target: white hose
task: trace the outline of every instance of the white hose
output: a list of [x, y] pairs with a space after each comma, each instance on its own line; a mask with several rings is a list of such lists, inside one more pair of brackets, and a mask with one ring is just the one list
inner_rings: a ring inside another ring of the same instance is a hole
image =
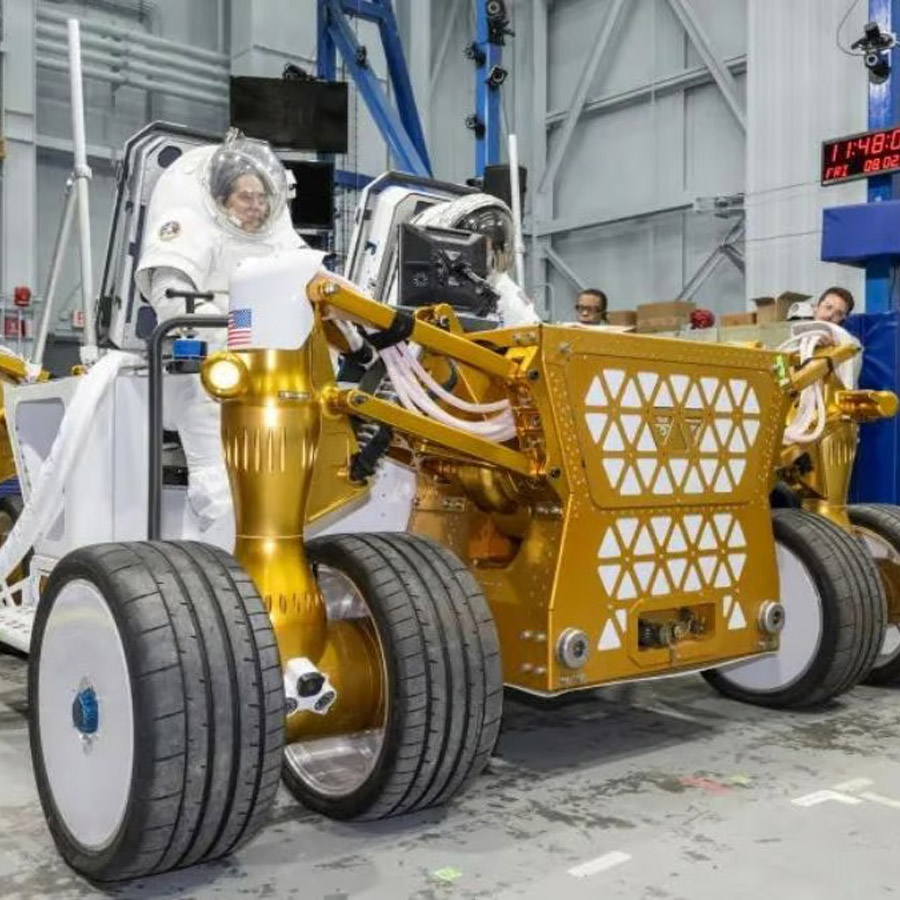
[[118, 351], [108, 353], [83, 376], [79, 377], [75, 392], [67, 407], [54, 442], [37, 475], [33, 480], [27, 501], [13, 528], [0, 548], [0, 579], [6, 580], [28, 552], [53, 524], [62, 508], [64, 487], [90, 430], [94, 424], [95, 412], [109, 387], [123, 368], [142, 364], [139, 357]]
[[510, 439], [516, 435], [515, 423], [509, 410], [493, 418], [483, 421], [472, 421], [461, 419], [447, 412], [434, 402], [416, 378], [405, 356], [395, 347], [382, 350], [381, 356], [384, 361], [391, 381], [403, 405], [408, 409], [421, 412], [442, 423], [491, 440], [502, 442]]
[[491, 403], [470, 403], [457, 397], [442, 386], [427, 372], [418, 360], [410, 347], [402, 344], [402, 353], [418, 378], [435, 394], [447, 403], [462, 411], [477, 414], [486, 414], [509, 411], [510, 405], [507, 399]]
[[[798, 402], [797, 413], [794, 418], [785, 428], [783, 439], [785, 445], [800, 443], [812, 443], [818, 440], [825, 428], [826, 420], [823, 383], [819, 380], [801, 390]], [[813, 357], [817, 346], [827, 341], [826, 335], [810, 331], [794, 336], [779, 347], [780, 351], [788, 352], [799, 351], [801, 366]]]

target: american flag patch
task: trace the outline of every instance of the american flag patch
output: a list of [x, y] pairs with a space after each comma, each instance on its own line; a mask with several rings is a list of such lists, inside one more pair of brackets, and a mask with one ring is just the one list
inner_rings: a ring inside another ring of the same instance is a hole
[[228, 316], [227, 342], [228, 348], [237, 348], [249, 346], [251, 342], [252, 324], [252, 312], [250, 308], [230, 310]]

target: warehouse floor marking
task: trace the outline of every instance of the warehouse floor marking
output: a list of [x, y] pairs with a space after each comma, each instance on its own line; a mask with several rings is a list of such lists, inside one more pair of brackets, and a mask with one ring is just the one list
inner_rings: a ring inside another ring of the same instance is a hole
[[817, 791], [792, 800], [792, 804], [801, 807], [812, 807], [828, 802], [835, 802], [847, 805], [859, 805], [866, 801], [874, 803], [890, 808], [900, 810], [900, 800], [893, 799], [874, 792], [863, 790], [875, 784], [871, 779], [863, 778], [859, 778], [833, 786], [833, 788]]

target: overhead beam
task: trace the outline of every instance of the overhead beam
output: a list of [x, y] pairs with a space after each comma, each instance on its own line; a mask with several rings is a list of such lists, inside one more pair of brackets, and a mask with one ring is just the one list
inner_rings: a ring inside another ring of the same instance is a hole
[[737, 84], [729, 68], [723, 63], [722, 58], [714, 49], [710, 40], [700, 24], [698, 17], [689, 0], [668, 0], [669, 4], [719, 88], [730, 110], [745, 134], [747, 129], [745, 108], [740, 98]]
[[[598, 96], [587, 100], [582, 111], [582, 116], [608, 113], [629, 107], [641, 102], [689, 90], [713, 83], [712, 74], [706, 66], [700, 66], [666, 76], [628, 90]], [[733, 76], [744, 74], [747, 70], [747, 57], [745, 53], [725, 60], [724, 64]], [[555, 127], [565, 120], [567, 114], [565, 110], [555, 110], [548, 113], [545, 120], [548, 129]]]
[[544, 237], [618, 224], [679, 212], [693, 210], [693, 201], [686, 198], [671, 203], [640, 208], [626, 213], [610, 215], [604, 215], [600, 213], [562, 219], [556, 219], [545, 222], [538, 222], [533, 237]]
[[613, 0], [600, 26], [594, 45], [574, 91], [562, 128], [537, 188], [537, 193], [545, 193], [555, 182], [559, 168], [566, 153], [576, 124], [580, 116], [586, 101], [588, 92], [601, 62], [611, 45], [623, 18], [623, 13], [627, 5], [627, 0]]

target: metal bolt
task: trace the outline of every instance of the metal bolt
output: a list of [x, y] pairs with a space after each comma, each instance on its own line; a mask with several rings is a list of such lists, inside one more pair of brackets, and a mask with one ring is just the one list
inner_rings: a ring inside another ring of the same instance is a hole
[[366, 401], [366, 397], [358, 393], [354, 394], [351, 400], [351, 404], [355, 406], [360, 406], [364, 405]]
[[327, 281], [322, 288], [322, 293], [327, 296], [330, 296], [335, 294], [339, 291], [339, 287], [337, 283], [332, 281]]
[[540, 378], [540, 374], [538, 370], [533, 369], [528, 371], [527, 375], [527, 379], [532, 382], [536, 382]]
[[554, 467], [549, 470], [549, 475], [551, 479], [558, 479], [561, 475], [561, 467]]

